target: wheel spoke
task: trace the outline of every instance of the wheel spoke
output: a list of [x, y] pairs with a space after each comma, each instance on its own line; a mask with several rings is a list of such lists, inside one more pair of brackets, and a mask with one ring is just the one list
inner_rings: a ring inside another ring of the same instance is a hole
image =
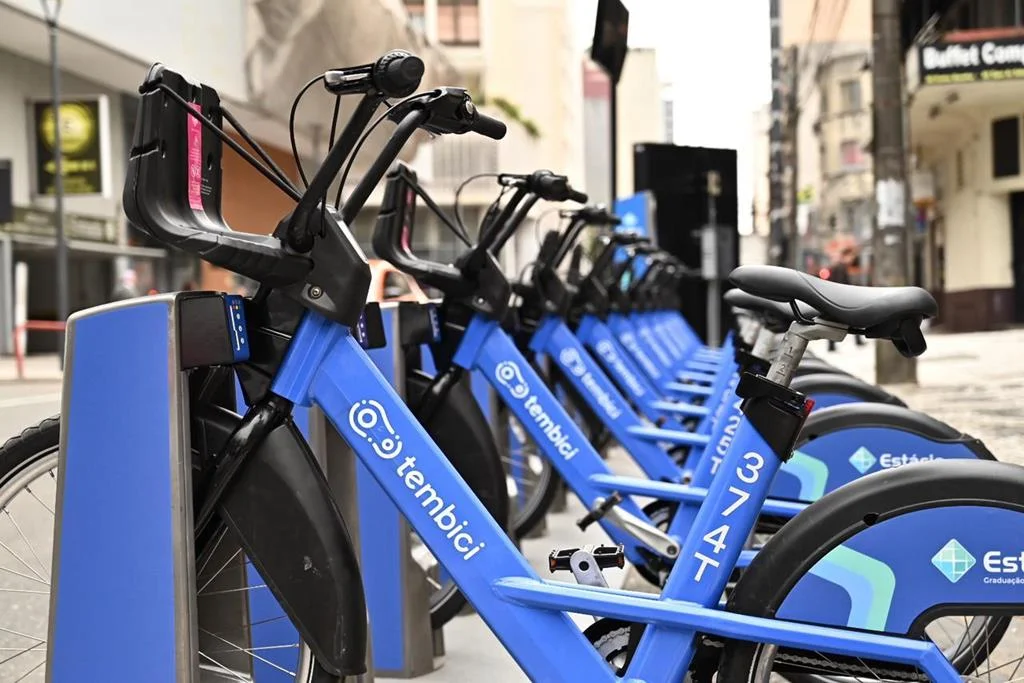
[[200, 630], [217, 639], [232, 648], [232, 652], [241, 652], [252, 655], [253, 658], [273, 668], [289, 675], [294, 676], [295, 672], [290, 671], [267, 659], [254, 653], [253, 649], [244, 648], [204, 629]]

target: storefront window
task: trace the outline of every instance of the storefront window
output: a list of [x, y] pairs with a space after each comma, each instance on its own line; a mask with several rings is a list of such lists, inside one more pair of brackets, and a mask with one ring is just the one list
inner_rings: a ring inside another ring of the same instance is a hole
[[424, 0], [404, 0], [405, 7], [409, 17], [410, 24], [421, 34], [425, 32], [425, 5]]
[[438, 0], [438, 38], [441, 43], [447, 45], [480, 45], [479, 9], [477, 0]]
[[968, 0], [961, 3], [951, 14], [946, 27], [949, 30], [964, 30], [1018, 26], [1024, 24], [1024, 0]]
[[994, 178], [1014, 177], [1020, 174], [1020, 117], [1015, 116], [994, 120], [991, 125], [992, 137], [992, 172]]

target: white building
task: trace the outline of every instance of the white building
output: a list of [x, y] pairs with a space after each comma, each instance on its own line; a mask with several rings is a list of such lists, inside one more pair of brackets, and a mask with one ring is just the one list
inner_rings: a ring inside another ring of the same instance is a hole
[[[152, 62], [158, 62], [217, 89], [223, 102], [287, 172], [294, 172], [286, 123], [293, 95], [312, 76], [332, 66], [365, 63], [392, 48], [406, 48], [423, 57], [428, 66], [427, 83], [459, 80], [441, 53], [407, 27], [407, 18], [399, 0], [355, 0], [343, 3], [314, 0], [207, 2], [190, 0], [103, 0], [101, 12], [95, 3], [63, 2], [60, 14], [59, 55], [62, 72], [62, 103], [79, 105], [71, 119], [62, 105], [66, 159], [69, 145], [81, 143], [75, 136], [92, 135], [103, 183], [79, 184], [89, 195], [68, 194], [65, 201], [66, 226], [70, 239], [70, 303], [72, 311], [109, 300], [117, 270], [131, 264], [139, 273], [143, 290], [175, 288], [190, 279], [210, 288], [233, 288], [231, 277], [188, 256], [169, 251], [125, 223], [121, 210], [121, 193], [141, 81]], [[39, 187], [49, 151], [44, 127], [36, 124], [34, 102], [51, 100], [48, 35], [40, 0], [0, 0], [0, 158], [11, 163], [15, 222], [0, 225], [0, 282], [12, 283], [12, 263], [24, 260], [29, 266], [29, 318], [51, 320], [56, 317], [53, 253], [54, 240], [53, 201]], [[224, 158], [223, 214], [235, 229], [269, 233], [293, 204], [229, 151]], [[309, 124], [329, 125], [330, 99], [319, 92], [321, 106], [304, 106], [297, 137], [300, 151], [311, 165], [316, 157], [315, 128]], [[0, 287], [0, 353], [10, 350], [12, 286]], [[29, 350], [53, 348], [56, 339], [29, 335]], [[374, 143], [370, 143], [362, 158], [372, 160]], [[358, 22], [360, 31], [346, 30]]]

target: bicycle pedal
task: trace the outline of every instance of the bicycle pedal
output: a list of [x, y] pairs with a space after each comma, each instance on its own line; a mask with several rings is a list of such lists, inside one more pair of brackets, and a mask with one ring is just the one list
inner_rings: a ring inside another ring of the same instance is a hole
[[[625, 564], [624, 545], [609, 546], [602, 545], [588, 549], [599, 569], [613, 568], [623, 568]], [[555, 573], [561, 571], [572, 571], [570, 560], [581, 548], [570, 548], [569, 549], [553, 550], [549, 555], [549, 573]]]

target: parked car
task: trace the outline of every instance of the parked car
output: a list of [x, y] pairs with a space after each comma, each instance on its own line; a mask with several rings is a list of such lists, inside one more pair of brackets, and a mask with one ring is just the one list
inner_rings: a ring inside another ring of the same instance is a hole
[[429, 299], [415, 279], [397, 269], [389, 262], [379, 259], [370, 259], [371, 273], [371, 283], [368, 295], [368, 301], [374, 302], [395, 301], [414, 301], [422, 303], [427, 302]]

